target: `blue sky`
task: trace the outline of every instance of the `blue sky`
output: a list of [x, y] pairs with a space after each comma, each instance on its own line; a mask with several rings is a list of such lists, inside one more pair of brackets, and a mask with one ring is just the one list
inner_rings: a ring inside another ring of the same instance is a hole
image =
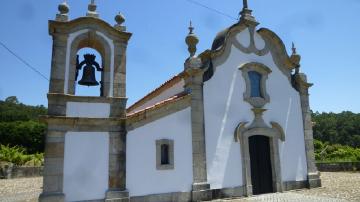
[[[281, 37], [290, 53], [291, 41], [295, 42], [299, 53], [302, 57], [302, 64], [301, 71], [306, 73], [310, 82], [315, 84], [311, 89], [311, 108], [315, 111], [337, 112], [348, 110], [360, 113], [360, 92], [359, 88], [360, 62], [360, 0], [296, 0], [249, 0], [249, 5], [260, 24], [258, 28], [265, 27], [271, 29]], [[204, 8], [195, 5], [186, 0], [97, 0], [100, 17], [111, 24], [115, 24], [114, 17], [118, 11], [122, 12], [126, 19], [127, 31], [134, 33], [128, 45], [127, 58], [127, 90], [128, 104], [131, 104], [183, 69], [183, 64], [188, 54], [184, 39], [188, 31], [187, 27], [191, 18], [195, 27], [195, 32], [199, 37], [198, 53], [210, 48], [216, 33], [236, 22], [236, 20], [223, 16]], [[57, 12], [57, 6], [63, 0], [3, 0], [0, 15], [0, 40], [31, 64], [48, 77], [50, 70], [52, 40], [48, 33], [48, 20], [54, 19]], [[0, 46], [1, 71], [0, 76], [0, 100], [13, 95], [18, 97], [20, 101], [26, 104], [36, 105], [40, 104], [47, 105], [46, 94], [48, 90], [48, 81], [42, 78], [16, 59]], [[242, 0], [195, 0], [198, 2], [223, 12], [236, 18], [242, 7]], [[87, 8], [88, 0], [68, 0], [71, 19], [85, 15]]]

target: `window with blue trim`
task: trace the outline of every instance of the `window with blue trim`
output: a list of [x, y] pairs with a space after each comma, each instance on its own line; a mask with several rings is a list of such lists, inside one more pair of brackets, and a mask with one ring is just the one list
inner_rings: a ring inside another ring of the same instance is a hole
[[262, 97], [261, 92], [261, 81], [262, 75], [259, 73], [255, 71], [249, 71], [248, 74], [250, 80], [251, 88], [251, 94], [250, 92], [251, 97]]

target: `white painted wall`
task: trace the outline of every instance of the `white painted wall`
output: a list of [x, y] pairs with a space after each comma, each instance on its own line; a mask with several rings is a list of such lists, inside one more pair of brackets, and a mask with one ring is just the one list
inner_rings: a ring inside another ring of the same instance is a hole
[[104, 199], [108, 186], [109, 143], [109, 134], [106, 132], [67, 132], [65, 136], [65, 145], [64, 168], [64, 176], [63, 189], [65, 196], [65, 201], [78, 201], [87, 200]]
[[[130, 193], [130, 196], [137, 196], [162, 193], [177, 192], [186, 192], [191, 191], [191, 187], [193, 182], [192, 163], [192, 149], [191, 126], [191, 119], [190, 108], [188, 108], [160, 119], [129, 132], [127, 136], [127, 165], [126, 163], [127, 174], [126, 185]], [[170, 139], [174, 140], [174, 170], [156, 170], [156, 139]]]
[[110, 114], [110, 104], [106, 103], [94, 103], [74, 102], [67, 102], [66, 109], [66, 116], [69, 117], [77, 117], [96, 118], [109, 118]]
[[[262, 63], [269, 67], [272, 71], [266, 83], [267, 91], [270, 97], [270, 103], [263, 107], [269, 110], [264, 113], [264, 121], [270, 125], [270, 121], [274, 121], [279, 123], [284, 128], [286, 136], [286, 142], [280, 144], [280, 152], [282, 175], [284, 181], [302, 180], [306, 180], [306, 162], [302, 118], [299, 94], [292, 87], [286, 76], [281, 72], [275, 64], [270, 53], [264, 56], [260, 57], [254, 54], [244, 54], [232, 45], [230, 55], [226, 62], [217, 67], [213, 77], [204, 84], [204, 96], [205, 118], [207, 167], [208, 171], [208, 180], [212, 189], [217, 188], [223, 188], [243, 185], [242, 176], [242, 163], [239, 143], [234, 142], [234, 132], [237, 125], [241, 122], [251, 122], [254, 118], [251, 105], [243, 100], [243, 94], [246, 88], [242, 73], [238, 69], [242, 64], [250, 62], [257, 62]], [[255, 39], [256, 45], [259, 49], [264, 47], [264, 43], [260, 36], [256, 34]], [[249, 38], [247, 33], [241, 33], [236, 37], [241, 43], [245, 43], [243, 38]], [[242, 44], [246, 47], [247, 44]]]
[[130, 111], [130, 113], [144, 109], [155, 104], [159, 102], [167, 99], [179, 93], [183, 92], [185, 83], [184, 82], [182, 79], [181, 81], [177, 83], [173, 86], [167, 89], [161, 93], [157, 96], [146, 102], [142, 105]]

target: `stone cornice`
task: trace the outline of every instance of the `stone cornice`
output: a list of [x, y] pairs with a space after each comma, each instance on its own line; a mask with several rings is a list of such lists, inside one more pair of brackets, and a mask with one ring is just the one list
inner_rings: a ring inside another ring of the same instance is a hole
[[53, 35], [57, 33], [66, 34], [68, 34], [74, 31], [74, 29], [78, 29], [80, 25], [85, 25], [87, 26], [83, 28], [91, 28], [96, 30], [96, 27], [99, 26], [103, 29], [107, 30], [108, 31], [110, 35], [112, 35], [114, 40], [117, 39], [121, 39], [126, 41], [126, 42], [131, 38], [132, 34], [128, 32], [120, 31], [115, 28], [108, 23], [98, 18], [90, 17], [81, 17], [76, 19], [69, 21], [64, 22], [60, 21], [49, 20], [49, 35]]
[[125, 126], [126, 120], [125, 118], [85, 118], [75, 117], [55, 116], [41, 116], [40, 121], [48, 125], [48, 130], [59, 131], [85, 131], [83, 132], [93, 131], [116, 132], [124, 130], [123, 127]]

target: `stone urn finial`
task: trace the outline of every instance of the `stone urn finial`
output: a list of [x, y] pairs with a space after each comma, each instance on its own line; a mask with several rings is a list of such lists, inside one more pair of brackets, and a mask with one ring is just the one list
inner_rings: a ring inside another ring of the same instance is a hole
[[252, 16], [252, 11], [253, 10], [249, 9], [248, 2], [247, 0], [243, 0], [243, 9], [240, 11], [239, 16], [240, 14], [239, 20], [245, 24], [249, 26], [257, 26], [259, 24], [256, 20], [254, 16]]
[[197, 43], [198, 45], [199, 39], [193, 32], [194, 28], [192, 25], [192, 23], [190, 20], [189, 33], [186, 38], [185, 40], [187, 45], [188, 45], [188, 50], [190, 54], [190, 57], [193, 57], [195, 54], [197, 49], [196, 47]]
[[88, 10], [86, 16], [89, 17], [95, 17], [95, 18], [99, 17], [99, 14], [96, 12], [97, 6], [95, 3], [95, 0], [91, 0], [90, 4], [88, 6]]
[[298, 54], [297, 53], [296, 48], [294, 42], [292, 44], [292, 55], [290, 57], [291, 62], [294, 64], [295, 68], [295, 72], [296, 74], [299, 73], [300, 65], [301, 56]]
[[115, 17], [115, 20], [117, 24], [116, 23], [114, 27], [118, 30], [121, 31], [126, 31], [126, 27], [122, 25], [125, 21], [125, 17], [119, 12]]
[[68, 21], [68, 16], [69, 10], [70, 10], [68, 5], [66, 1], [64, 1], [64, 2], [58, 5], [58, 9], [59, 13], [56, 16], [56, 21], [61, 21], [63, 22]]

